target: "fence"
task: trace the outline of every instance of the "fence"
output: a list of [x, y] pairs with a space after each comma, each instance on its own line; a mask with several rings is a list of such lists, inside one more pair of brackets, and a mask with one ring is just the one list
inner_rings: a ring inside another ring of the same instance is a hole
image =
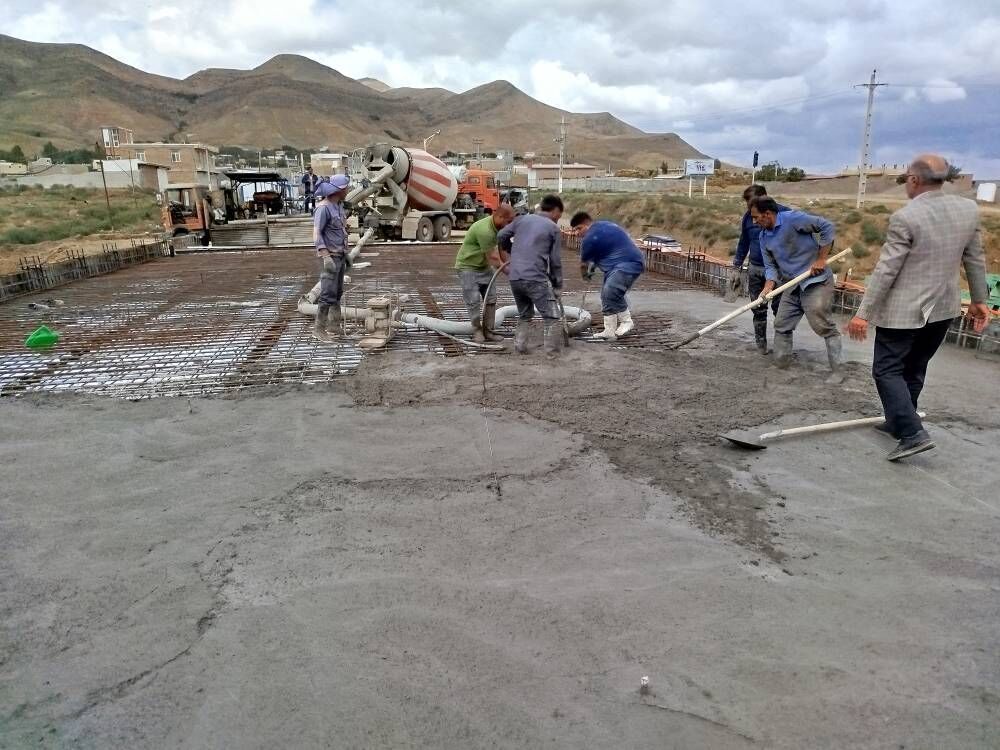
[[[676, 278], [680, 278], [703, 285], [720, 294], [725, 293], [732, 265], [708, 259], [703, 251], [692, 249], [685, 252], [669, 252], [647, 249], [645, 253], [647, 270]], [[983, 353], [1000, 354], [1000, 319], [994, 318], [983, 333], [975, 333], [965, 316], [954, 319], [946, 338], [946, 342]], [[852, 290], [836, 289], [834, 294], [833, 311], [838, 314], [853, 315], [860, 305], [864, 294]], [[742, 296], [749, 296], [745, 277], [741, 291]]]
[[165, 241], [159, 240], [139, 242], [132, 240], [129, 247], [121, 249], [114, 243], [105, 244], [101, 253], [86, 254], [78, 250], [69, 250], [65, 260], [53, 263], [44, 263], [39, 256], [20, 258], [20, 269], [17, 273], [0, 276], [0, 302], [24, 295], [55, 288], [79, 279], [102, 275], [145, 262], [170, 254], [169, 246]]

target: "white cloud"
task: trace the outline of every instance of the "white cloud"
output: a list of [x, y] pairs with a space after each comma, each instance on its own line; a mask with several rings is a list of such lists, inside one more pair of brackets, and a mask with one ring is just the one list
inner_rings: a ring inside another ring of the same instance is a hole
[[927, 84], [924, 95], [929, 102], [935, 103], [948, 102], [966, 99], [966, 93], [965, 89], [956, 83], [942, 78], [932, 78]]
[[703, 150], [742, 151], [749, 140], [771, 139], [764, 146], [804, 166], [841, 165], [855, 159], [859, 108], [863, 109], [863, 91], [851, 90], [877, 67], [880, 79], [902, 86], [880, 91], [877, 119], [892, 114], [895, 132], [876, 124], [876, 138], [891, 131], [903, 150], [936, 137], [923, 131], [944, 112], [979, 112], [980, 130], [970, 129], [970, 140], [996, 120], [1000, 79], [1000, 5], [980, 0], [911, 0], [905, 4], [892, 0], [775, 0], [765, 12], [740, 0], [662, 0], [658, 5], [644, 0], [552, 0], [544, 4], [519, 0], [471, 6], [449, 0], [369, 0], [357, 3], [298, 0], [293, 14], [279, 14], [272, 0], [167, 0], [166, 4], [127, 6], [108, 0], [17, 0], [6, 10], [0, 33], [38, 41], [81, 42], [148, 71], [182, 78], [204, 67], [254, 67], [277, 53], [303, 53], [355, 78], [370, 75], [397, 86], [441, 86], [460, 91], [497, 79], [506, 79], [549, 104], [577, 111], [609, 111], [647, 130], [678, 130]]

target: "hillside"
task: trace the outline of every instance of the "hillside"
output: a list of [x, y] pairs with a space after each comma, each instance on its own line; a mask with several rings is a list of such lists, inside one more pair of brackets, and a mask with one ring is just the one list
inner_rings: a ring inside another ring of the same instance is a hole
[[376, 79], [355, 80], [306, 57], [282, 53], [250, 70], [208, 68], [181, 80], [146, 73], [82, 45], [32, 43], [0, 35], [0, 149], [20, 145], [29, 155], [50, 140], [59, 148], [93, 146], [101, 126], [112, 124], [133, 128], [138, 140], [168, 140], [186, 134], [207, 143], [255, 148], [288, 145], [304, 149], [322, 146], [346, 150], [376, 140], [416, 143], [435, 130], [442, 130], [434, 144], [439, 150], [470, 151], [474, 138], [482, 138], [485, 151], [503, 148], [551, 154], [561, 116], [568, 122], [568, 150], [574, 159], [615, 167], [655, 168], [663, 161], [705, 156], [674, 134], [647, 134], [607, 113], [574, 114], [542, 103], [505, 81], [494, 81], [458, 94], [441, 88], [390, 88]]

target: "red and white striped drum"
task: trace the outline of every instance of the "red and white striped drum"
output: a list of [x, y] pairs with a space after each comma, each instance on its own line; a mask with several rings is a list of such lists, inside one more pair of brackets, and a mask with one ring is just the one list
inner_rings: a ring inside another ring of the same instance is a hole
[[406, 149], [410, 159], [410, 166], [405, 188], [412, 207], [421, 210], [450, 210], [457, 198], [458, 186], [456, 179], [445, 164], [429, 153], [421, 149]]

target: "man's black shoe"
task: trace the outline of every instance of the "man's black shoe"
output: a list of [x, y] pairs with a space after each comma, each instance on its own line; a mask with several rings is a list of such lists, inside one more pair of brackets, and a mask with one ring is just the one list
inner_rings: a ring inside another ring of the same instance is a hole
[[926, 431], [921, 430], [914, 436], [900, 440], [896, 448], [887, 455], [887, 460], [892, 461], [896, 461], [934, 448], [935, 444]]

